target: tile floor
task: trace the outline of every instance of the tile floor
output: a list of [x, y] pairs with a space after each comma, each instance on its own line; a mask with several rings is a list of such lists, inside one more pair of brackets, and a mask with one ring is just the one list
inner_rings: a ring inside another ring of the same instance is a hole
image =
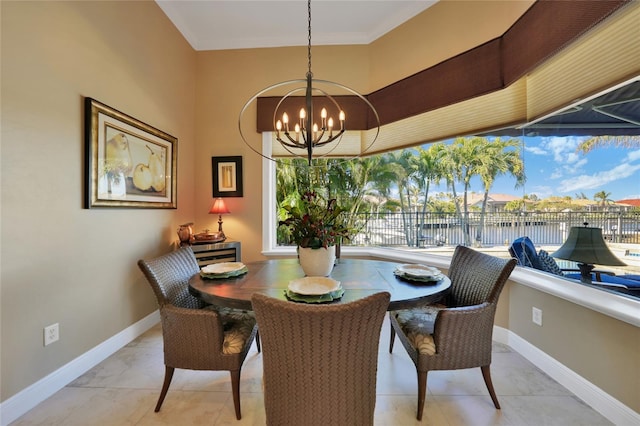
[[[131, 425], [265, 425], [261, 378], [261, 356], [253, 346], [245, 362], [241, 380], [242, 421], [235, 419], [228, 372], [200, 372], [177, 370], [160, 413], [153, 413], [164, 375], [161, 330], [159, 324], [15, 421], [10, 426], [39, 425], [83, 426], [94, 425], [114, 426]], [[609, 421], [507, 346], [495, 342], [492, 367], [493, 383], [503, 409], [495, 410], [478, 369], [438, 372], [429, 372], [427, 401], [422, 423], [415, 420], [417, 386], [413, 364], [398, 341], [392, 354], [388, 353], [389, 326], [387, 320], [383, 326], [380, 347], [375, 425], [563, 425], [611, 425]]]

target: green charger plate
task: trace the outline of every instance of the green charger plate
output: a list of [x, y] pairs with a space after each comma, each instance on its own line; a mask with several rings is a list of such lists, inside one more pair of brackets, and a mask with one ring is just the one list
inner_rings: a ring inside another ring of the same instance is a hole
[[341, 286], [340, 288], [332, 292], [322, 295], [302, 295], [291, 291], [287, 289], [284, 291], [287, 298], [292, 301], [306, 303], [327, 303], [336, 300], [340, 299], [344, 294], [344, 290]]
[[248, 269], [245, 265], [244, 267], [238, 270], [225, 273], [221, 273], [217, 274], [207, 273], [200, 271], [200, 274], [202, 278], [211, 279], [222, 279], [239, 276], [244, 274], [248, 272]]

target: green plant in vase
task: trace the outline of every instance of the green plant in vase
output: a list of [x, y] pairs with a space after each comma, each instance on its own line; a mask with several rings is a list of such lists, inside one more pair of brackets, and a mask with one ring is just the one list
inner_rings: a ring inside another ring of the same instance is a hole
[[287, 215], [286, 219], [279, 221], [279, 226], [283, 226], [288, 228], [293, 242], [302, 248], [327, 248], [334, 245], [341, 239], [350, 239], [351, 229], [347, 227], [342, 215], [346, 210], [337, 205], [336, 199], [324, 200], [315, 191], [308, 191], [303, 194], [299, 203], [282, 206]]
[[[342, 240], [351, 238], [352, 230], [346, 226], [343, 214], [346, 210], [337, 205], [336, 198], [326, 201], [315, 192], [309, 191], [304, 193], [298, 203], [283, 206], [287, 217], [279, 222], [279, 226], [287, 228], [294, 243], [298, 246], [301, 265], [307, 275], [329, 275], [335, 259], [335, 245]], [[326, 252], [327, 257], [324, 267], [313, 268], [307, 268], [305, 260], [308, 256], [318, 257]]]

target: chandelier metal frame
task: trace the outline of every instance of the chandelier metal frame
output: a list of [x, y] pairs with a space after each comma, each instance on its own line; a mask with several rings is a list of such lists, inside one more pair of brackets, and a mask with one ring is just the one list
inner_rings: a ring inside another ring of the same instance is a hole
[[[318, 88], [318, 84], [336, 87], [356, 96], [364, 102], [372, 112], [377, 124], [375, 136], [365, 149], [358, 156], [368, 150], [376, 140], [380, 131], [380, 120], [376, 110], [369, 100], [355, 90], [341, 84], [326, 80], [314, 80], [311, 68], [311, 0], [308, 0], [308, 42], [307, 46], [308, 60], [308, 69], [305, 79], [290, 80], [274, 84], [258, 92], [245, 103], [239, 115], [238, 126], [242, 140], [255, 152], [263, 157], [273, 161], [278, 160], [264, 155], [248, 143], [242, 130], [242, 118], [247, 109], [257, 98], [270, 91], [280, 87], [303, 83], [306, 85], [289, 90], [279, 101], [274, 109], [273, 122], [276, 139], [283, 147], [287, 151], [294, 156], [301, 157], [295, 150], [306, 150], [306, 157], [310, 166], [312, 161], [314, 148], [324, 146], [337, 140], [335, 147], [322, 155], [326, 156], [336, 149], [339, 144], [346, 129], [346, 116], [339, 104], [331, 95], [324, 90]], [[305, 95], [305, 108], [301, 109], [299, 122], [295, 124], [293, 137], [289, 124], [288, 113], [284, 113], [281, 121], [276, 118], [280, 107], [285, 100], [294, 94], [303, 91]], [[314, 93], [322, 95], [330, 101], [339, 112], [340, 129], [335, 129], [332, 117], [327, 117], [326, 109], [322, 108], [320, 127], [313, 123], [313, 103]]]

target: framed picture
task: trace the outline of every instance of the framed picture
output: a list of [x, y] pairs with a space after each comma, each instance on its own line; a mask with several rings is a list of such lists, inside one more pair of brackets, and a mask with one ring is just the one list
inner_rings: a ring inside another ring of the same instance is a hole
[[85, 105], [85, 208], [103, 207], [146, 208], [177, 208], [177, 138], [170, 135], [93, 99], [86, 97]]
[[227, 156], [225, 157], [212, 157], [213, 198], [224, 197], [243, 197], [242, 168], [242, 156]]

